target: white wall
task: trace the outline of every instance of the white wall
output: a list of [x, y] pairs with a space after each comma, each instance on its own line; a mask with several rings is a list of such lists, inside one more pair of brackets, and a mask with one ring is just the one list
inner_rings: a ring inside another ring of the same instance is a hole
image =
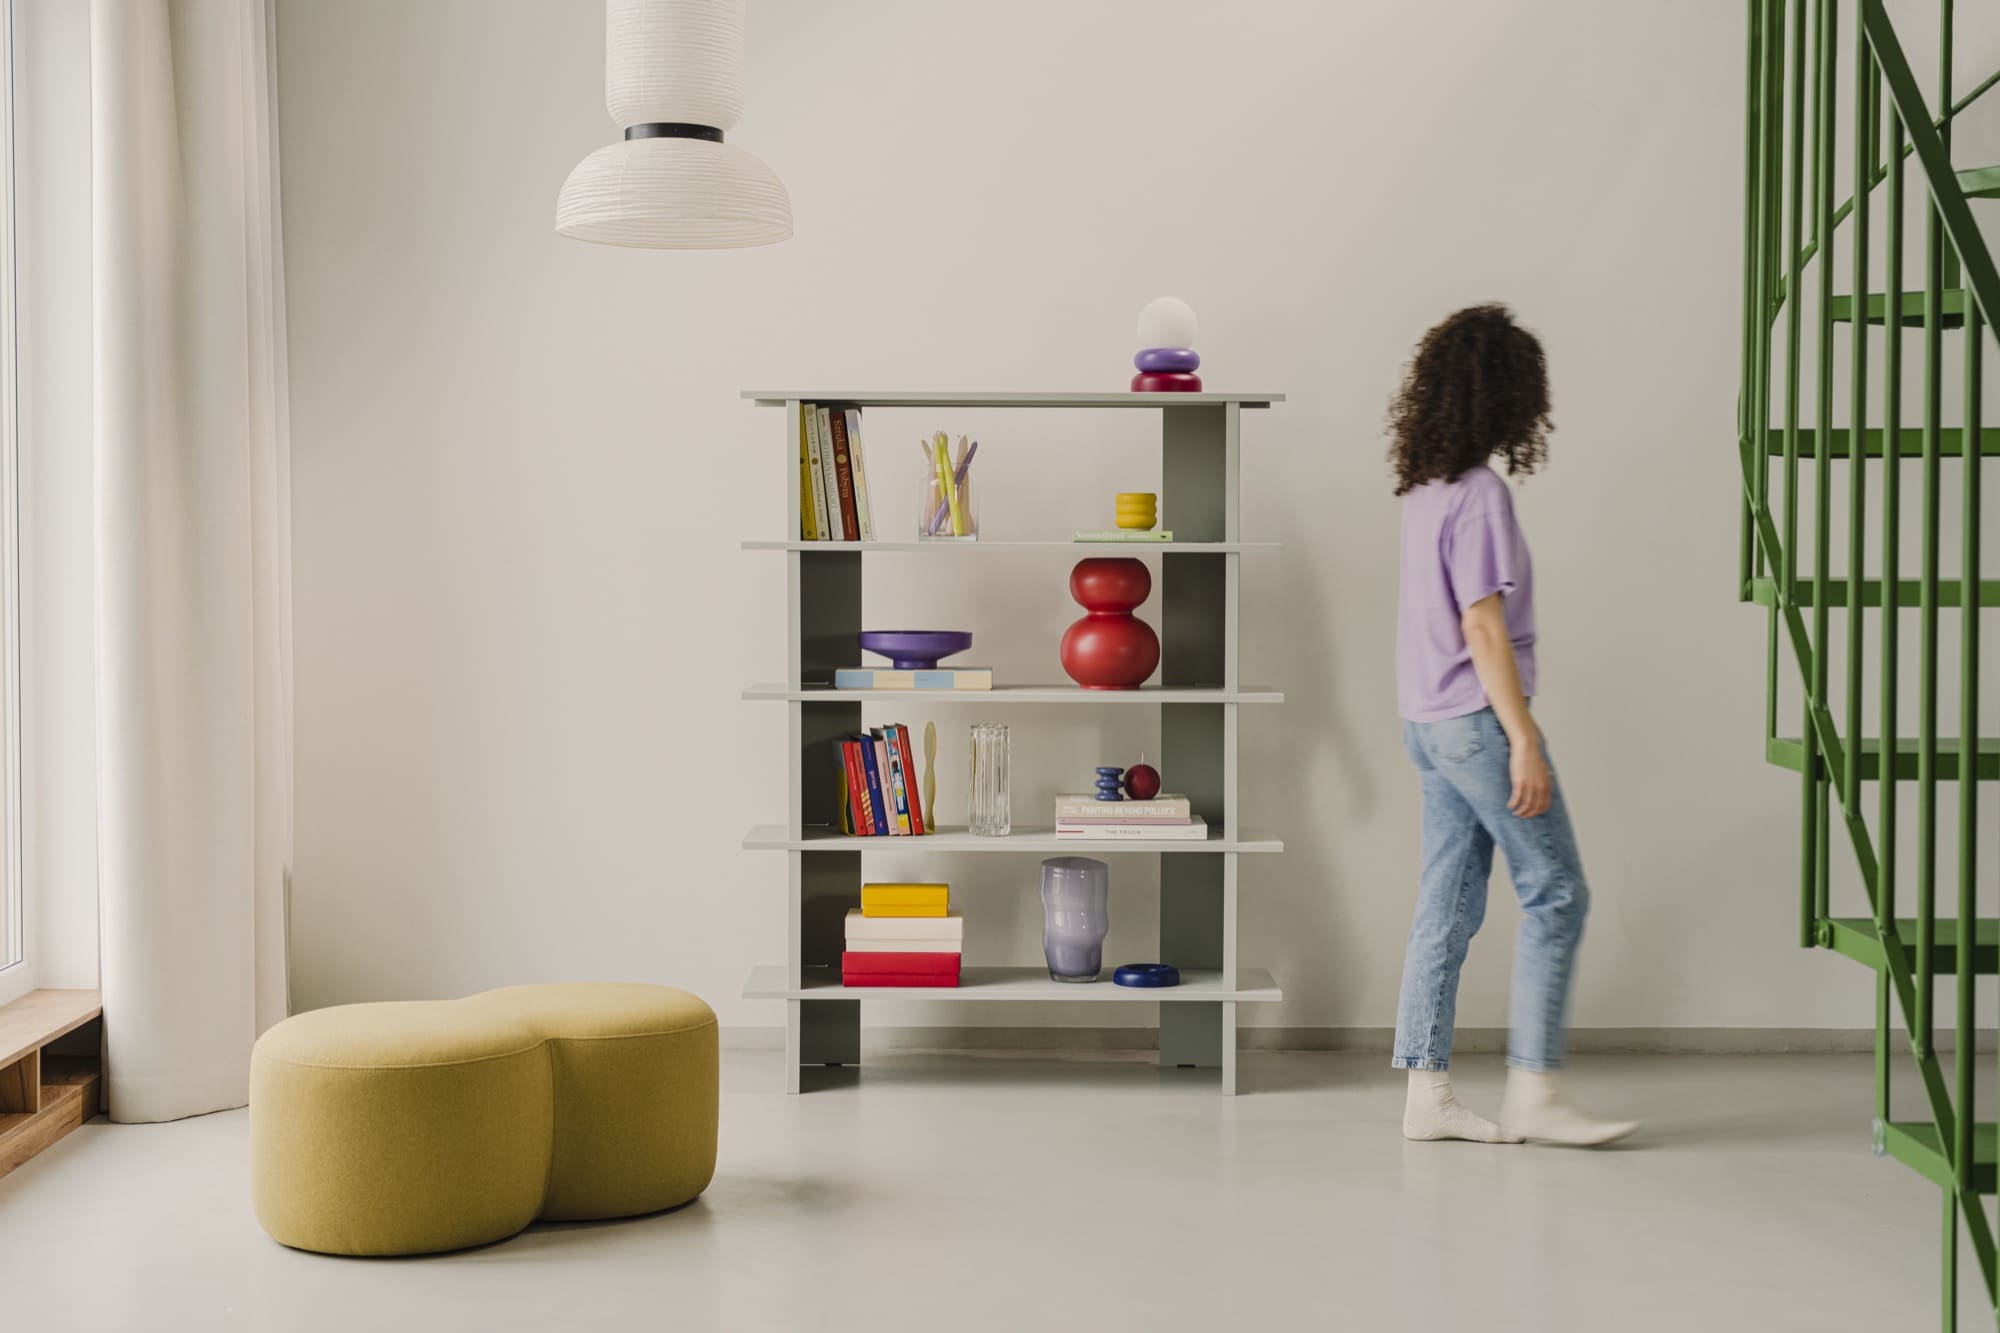
[[[1433, 4], [941, 3], [752, 3], [747, 117], [732, 137], [773, 164], [792, 191], [798, 236], [772, 250], [689, 255], [586, 247], [552, 234], [554, 192], [579, 157], [617, 135], [602, 109], [602, 11], [587, 0], [286, 0], [278, 9], [295, 472], [298, 813], [294, 991], [302, 1004], [449, 994], [522, 979], [633, 976], [697, 989], [734, 1025], [778, 1024], [778, 1006], [736, 999], [745, 969], [782, 951], [784, 865], [737, 850], [746, 826], [783, 816], [781, 709], [738, 702], [741, 686], [784, 671], [782, 557], [738, 551], [741, 538], [780, 536], [787, 462], [777, 414], [738, 401], [753, 386], [1105, 388], [1125, 381], [1139, 304], [1165, 291], [1193, 302], [1210, 384], [1291, 395], [1245, 430], [1245, 530], [1287, 550], [1245, 559], [1245, 677], [1284, 687], [1288, 705], [1244, 718], [1245, 790], [1290, 849], [1244, 867], [1242, 958], [1273, 965], [1289, 999], [1246, 1021], [1310, 1027], [1390, 1025], [1414, 879], [1419, 801], [1393, 716], [1394, 505], [1383, 459], [1383, 407], [1411, 345], [1431, 320], [1468, 301], [1508, 299], [1548, 343], [1558, 426], [1554, 463], [1518, 499], [1538, 560], [1545, 718], [1597, 891], [1575, 1014], [1583, 1026], [1863, 1026], [1871, 990], [1849, 966], [1795, 949], [1794, 779], [1761, 764], [1763, 615], [1737, 605], [1734, 427], [1741, 131], [1741, 5], [1443, 0]], [[1107, 519], [1109, 493], [1158, 481], [1143, 414], [1118, 417], [870, 414], [872, 471], [893, 515], [915, 503], [904, 438], [933, 427], [979, 435], [988, 533], [1045, 536]], [[875, 561], [870, 620], [963, 623], [981, 636], [974, 654], [1017, 679], [1051, 679], [1068, 603], [1061, 560]], [[1016, 798], [1028, 809], [1156, 739], [1118, 709], [1018, 716]], [[1033, 857], [943, 861], [970, 913], [975, 962], [1034, 959]], [[1503, 883], [1465, 979], [1463, 1024], [1502, 1024], [1515, 912]], [[1121, 865], [1112, 954], [1147, 956], [1149, 880]], [[966, 710], [945, 710], [946, 775], [959, 772]]]
[[93, 988], [98, 978], [95, 823], [91, 527], [92, 523], [89, 6], [66, 0], [14, 0], [19, 309], [22, 693], [23, 697], [23, 877], [35, 925], [28, 942], [38, 985]]

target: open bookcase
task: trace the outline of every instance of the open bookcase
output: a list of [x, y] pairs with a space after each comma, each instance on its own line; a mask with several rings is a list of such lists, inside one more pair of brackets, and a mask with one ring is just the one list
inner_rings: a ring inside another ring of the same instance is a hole
[[[1161, 416], [1162, 491], [1176, 539], [1136, 549], [1063, 540], [947, 543], [748, 541], [744, 549], [782, 552], [788, 567], [788, 664], [783, 682], [750, 686], [742, 697], [786, 707], [789, 715], [789, 808], [784, 824], [753, 827], [742, 846], [787, 857], [789, 872], [786, 961], [753, 969], [742, 994], [785, 1001], [788, 1090], [801, 1091], [805, 1069], [859, 1063], [861, 1001], [1046, 1001], [1158, 1005], [1161, 1065], [1219, 1069], [1222, 1093], [1235, 1093], [1238, 1005], [1279, 1001], [1283, 993], [1268, 971], [1237, 962], [1238, 858], [1283, 851], [1275, 834], [1238, 826], [1238, 709], [1283, 702], [1278, 690], [1241, 683], [1239, 671], [1240, 560], [1255, 544], [1240, 539], [1239, 458], [1243, 413], [1284, 401], [1282, 395], [1213, 393], [882, 393], [786, 390], [745, 392], [745, 399], [784, 410], [783, 470], [787, 535], [799, 534], [799, 446], [802, 404], [892, 407], [1150, 410]], [[1207, 841], [1057, 840], [1052, 828], [1017, 827], [1006, 837], [979, 837], [949, 826], [916, 842], [840, 835], [832, 741], [863, 729], [863, 708], [881, 700], [928, 708], [977, 703], [999, 718], [1010, 704], [1158, 708], [1161, 764], [1210, 828]], [[839, 980], [845, 914], [860, 903], [864, 855], [871, 850], [949, 854], [1159, 855], [1159, 958], [1181, 969], [1183, 985], [1165, 990], [1088, 985], [1054, 982], [1043, 965], [965, 968], [958, 988], [850, 988]], [[949, 561], [1044, 554], [1160, 557], [1160, 578], [1142, 615], [1160, 634], [1161, 662], [1153, 682], [1135, 691], [1099, 691], [1067, 685], [1002, 687], [991, 690], [836, 690], [818, 683], [858, 661], [865, 554], [910, 551]]]

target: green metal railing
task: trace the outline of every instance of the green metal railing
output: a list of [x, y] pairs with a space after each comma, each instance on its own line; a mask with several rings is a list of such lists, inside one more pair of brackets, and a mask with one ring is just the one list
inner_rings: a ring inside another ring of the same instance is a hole
[[[1952, 101], [1953, 2], [1941, 0], [1934, 114], [1881, 0], [1748, 0], [1740, 443], [1742, 467], [1741, 599], [1767, 607], [1766, 759], [1800, 773], [1800, 941], [1865, 963], [1876, 971], [1875, 1145], [1937, 1183], [1943, 1191], [1943, 1327], [1956, 1328], [1960, 1229], [1976, 1260], [1989, 1309], [1997, 1303], [1995, 1227], [1984, 1200], [1995, 1193], [1995, 1126], [1975, 1119], [1976, 976], [2000, 973], [2000, 913], [1981, 917], [1977, 891], [1979, 782], [2000, 778], [2000, 743], [1979, 739], [1980, 611], [2000, 605], [2000, 583], [1981, 580], [1982, 458], [2000, 453], [2000, 431], [1983, 428], [1983, 346], [2000, 308], [2000, 277], [1966, 194], [2000, 198], [2000, 171], [1957, 172], [1950, 158], [1953, 118], [2000, 81], [2000, 71]], [[1868, 914], [1835, 916], [1831, 888], [1836, 820], [1849, 843]], [[1898, 916], [1899, 787], [1916, 785], [1911, 918]], [[1929, 1118], [1896, 1121], [1890, 1097], [1898, 1026]], [[1956, 735], [1943, 734], [1942, 611], [1958, 611]], [[1943, 574], [1944, 459], [1955, 459], [1960, 545], [1957, 578]], [[1904, 466], [1916, 466], [1920, 519], [1916, 580], [1904, 578]], [[1788, 649], [1799, 679], [1800, 732], [1781, 736], [1781, 663]], [[1940, 975], [1950, 980], [1952, 1051], [1949, 1081], [1935, 1041]], [[1922, 285], [1906, 289], [1906, 223], [1913, 206], [1922, 215]], [[1961, 358], [1959, 425], [1945, 425], [1947, 333]], [[1920, 420], [1905, 425], [1906, 341], [1920, 348]], [[1942, 865], [1940, 783], [1954, 783], [1955, 865]], [[1901, 615], [1917, 614], [1916, 678], [1904, 679]], [[1851, 196], [1836, 204], [1841, 125], [1849, 133]], [[1836, 565], [1833, 499], [1844, 484], [1846, 560]], [[1877, 646], [1874, 736], [1867, 735], [1869, 629]], [[1838, 230], [1848, 231], [1846, 292], [1836, 292]], [[1852, 15], [1851, 75], [1840, 70], [1842, 17]], [[1916, 703], [1914, 740], [1902, 736], [1904, 693]], [[1879, 469], [1880, 502], [1869, 506], [1870, 472]], [[1843, 659], [1838, 700], [1831, 679], [1834, 658]], [[1804, 343], [1812, 328], [1810, 403]]]

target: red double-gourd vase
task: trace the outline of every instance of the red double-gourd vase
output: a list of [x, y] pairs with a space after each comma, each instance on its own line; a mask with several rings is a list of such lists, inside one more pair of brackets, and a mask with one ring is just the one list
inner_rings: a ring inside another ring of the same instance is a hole
[[1139, 687], [1154, 671], [1160, 659], [1160, 644], [1154, 629], [1131, 614], [1151, 594], [1151, 576], [1143, 561], [1131, 558], [1087, 558], [1076, 564], [1069, 579], [1071, 596], [1089, 612], [1069, 627], [1063, 638], [1059, 654], [1065, 671], [1085, 689], [1130, 689]]

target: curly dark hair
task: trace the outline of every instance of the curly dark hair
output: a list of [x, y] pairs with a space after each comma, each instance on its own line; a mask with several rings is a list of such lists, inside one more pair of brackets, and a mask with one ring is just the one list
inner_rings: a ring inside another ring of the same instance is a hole
[[1546, 461], [1550, 403], [1543, 350], [1537, 338], [1514, 322], [1511, 312], [1502, 304], [1483, 304], [1460, 310], [1432, 328], [1419, 344], [1388, 414], [1397, 496], [1433, 480], [1449, 480], [1495, 456], [1504, 457], [1509, 475], [1528, 475]]

